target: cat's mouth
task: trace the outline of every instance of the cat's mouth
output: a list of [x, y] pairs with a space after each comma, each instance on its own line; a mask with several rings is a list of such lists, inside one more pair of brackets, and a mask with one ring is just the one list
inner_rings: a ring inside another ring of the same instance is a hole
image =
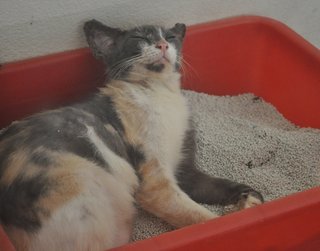
[[160, 59], [155, 61], [153, 64], [165, 64], [170, 63], [169, 59], [165, 57], [164, 57], [160, 58]]
[[170, 64], [171, 62], [169, 58], [166, 54], [161, 54], [158, 58], [153, 61], [152, 64], [158, 65], [159, 64]]

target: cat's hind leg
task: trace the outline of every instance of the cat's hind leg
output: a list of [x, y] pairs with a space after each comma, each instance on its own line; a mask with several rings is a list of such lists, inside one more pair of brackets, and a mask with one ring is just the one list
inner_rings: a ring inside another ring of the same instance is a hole
[[70, 251], [74, 250], [81, 251], [99, 251], [125, 244], [130, 240], [133, 220], [135, 213], [134, 200], [132, 192], [125, 184], [119, 181], [120, 177], [115, 174], [110, 173], [88, 160], [72, 154], [62, 154], [55, 158], [56, 164], [47, 175], [50, 179], [50, 190], [39, 199], [34, 206], [41, 214], [41, 226], [35, 231], [22, 230], [12, 227], [6, 229], [17, 250], [40, 251], [44, 250], [49, 251]]

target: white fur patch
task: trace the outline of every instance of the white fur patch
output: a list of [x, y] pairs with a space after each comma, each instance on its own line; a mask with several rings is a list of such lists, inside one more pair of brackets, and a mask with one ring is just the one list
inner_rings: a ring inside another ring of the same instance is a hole
[[261, 204], [263, 203], [257, 198], [249, 194], [248, 197], [245, 202], [243, 208], [245, 208], [243, 209], [248, 208], [254, 207]]
[[161, 80], [162, 79], [150, 81], [151, 89], [140, 89], [132, 85], [128, 87], [130, 95], [136, 105], [143, 111], [146, 116], [146, 120], [141, 123], [145, 123], [144, 127], [149, 129], [140, 136], [144, 142], [144, 149], [149, 159], [156, 158], [162, 167], [167, 170], [168, 174], [173, 180], [175, 169], [182, 158], [181, 148], [183, 144], [184, 136], [185, 131], [188, 129], [188, 123], [189, 113], [186, 102], [179, 89], [179, 81], [174, 76], [167, 79]]

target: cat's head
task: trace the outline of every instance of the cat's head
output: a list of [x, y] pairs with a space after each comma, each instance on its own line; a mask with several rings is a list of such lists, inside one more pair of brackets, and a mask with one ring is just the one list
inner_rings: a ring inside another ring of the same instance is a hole
[[176, 24], [172, 29], [166, 29], [162, 27], [149, 25], [137, 27], [130, 30], [122, 30], [109, 27], [95, 20], [91, 20], [84, 24], [84, 30], [89, 45], [95, 57], [103, 60], [108, 66], [111, 77], [116, 78], [124, 77], [133, 71], [141, 72], [141, 70], [156, 73], [160, 73], [168, 69], [175, 71], [179, 69], [181, 58], [180, 54], [183, 40], [185, 35], [186, 27], [184, 24]]

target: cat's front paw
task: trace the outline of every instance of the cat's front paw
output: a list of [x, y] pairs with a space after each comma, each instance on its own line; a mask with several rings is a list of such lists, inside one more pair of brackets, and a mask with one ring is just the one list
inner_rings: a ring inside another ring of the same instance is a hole
[[264, 203], [264, 200], [262, 195], [258, 192], [254, 190], [250, 190], [252, 191], [248, 191], [241, 193], [240, 198], [237, 205], [239, 209], [244, 209], [254, 207], [263, 203]]
[[262, 195], [258, 192], [249, 187], [245, 186], [242, 192], [238, 193], [237, 198], [237, 200], [233, 202], [235, 203], [230, 204], [224, 208], [224, 214], [228, 214], [234, 212], [244, 209], [254, 207], [256, 206], [264, 203], [264, 199]]

